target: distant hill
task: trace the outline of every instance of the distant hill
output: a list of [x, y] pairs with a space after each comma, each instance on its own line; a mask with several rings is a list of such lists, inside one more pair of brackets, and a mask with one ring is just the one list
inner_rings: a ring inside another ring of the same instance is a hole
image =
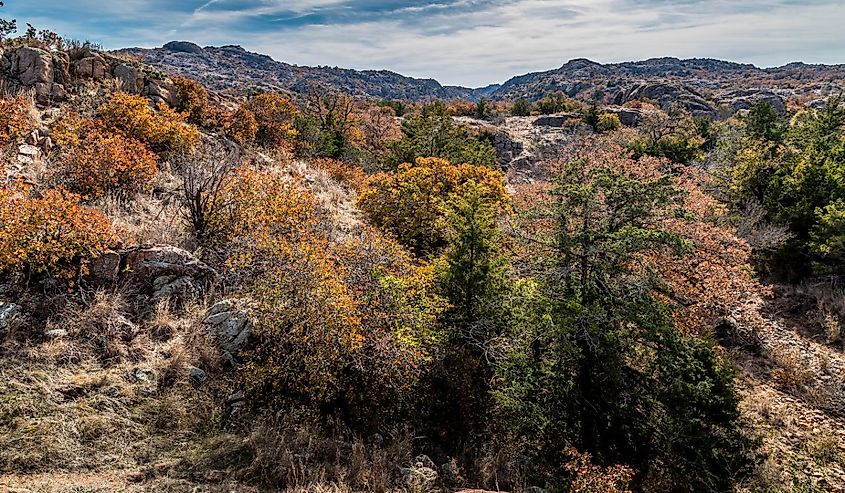
[[310, 84], [317, 83], [355, 95], [378, 98], [412, 100], [473, 98], [474, 91], [468, 88], [444, 86], [432, 79], [415, 79], [385, 70], [373, 70], [361, 71], [332, 67], [313, 67], [299, 66], [277, 61], [268, 56], [247, 51], [239, 46], [203, 47], [187, 42], [171, 42], [160, 48], [151, 49], [131, 48], [118, 51], [143, 58], [144, 62], [172, 74], [181, 74], [197, 80], [214, 90], [248, 90], [256, 87], [268, 90], [288, 90], [296, 92], [306, 92]]
[[599, 101], [608, 104], [620, 104], [637, 99], [651, 99], [663, 105], [678, 103], [698, 114], [714, 114], [720, 111], [734, 111], [749, 107], [755, 100], [764, 99], [781, 108], [789, 97], [802, 96], [808, 102], [845, 90], [845, 65], [810, 65], [798, 62], [775, 68], [762, 69], [752, 65], [705, 58], [683, 59], [664, 57], [635, 62], [604, 64], [581, 58], [572, 60], [557, 69], [520, 75], [503, 83], [475, 89], [442, 85], [434, 79], [416, 79], [385, 70], [356, 70], [325, 66], [315, 67], [299, 66], [277, 61], [268, 56], [247, 51], [240, 46], [202, 47], [192, 43], [173, 41], [160, 48], [130, 48], [119, 51], [143, 58], [146, 63], [170, 74], [180, 74], [193, 78], [218, 91], [245, 91], [254, 88], [306, 92], [310, 84], [318, 83], [336, 90], [367, 97], [416, 101], [434, 99], [537, 99], [552, 91], [561, 91], [574, 98]]
[[683, 59], [666, 57], [634, 62], [602, 64], [585, 59], [573, 59], [557, 69], [527, 74], [510, 79], [495, 93], [495, 97], [506, 98], [526, 97], [534, 98], [551, 90], [561, 90], [574, 97], [587, 90], [600, 90], [611, 92], [620, 86], [638, 82], [663, 82], [685, 85], [695, 90], [730, 91], [764, 88], [775, 90], [796, 91], [829, 90], [845, 87], [845, 65], [808, 65], [799, 62], [776, 68], [762, 69], [752, 65], [705, 58]]

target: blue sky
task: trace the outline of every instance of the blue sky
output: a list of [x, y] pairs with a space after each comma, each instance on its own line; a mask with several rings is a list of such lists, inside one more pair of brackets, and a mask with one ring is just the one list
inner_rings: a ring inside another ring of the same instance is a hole
[[268, 54], [280, 61], [305, 65], [327, 65], [363, 69], [389, 69], [414, 77], [433, 77], [445, 84], [480, 86], [502, 81], [514, 75], [557, 67], [569, 59], [583, 57], [606, 63], [662, 56], [719, 58], [770, 66], [796, 61], [811, 63], [845, 63], [845, 0], [485, 0], [51, 0], [6, 0], [1, 16], [59, 32], [67, 37], [98, 42], [111, 49], [130, 46], [155, 47], [171, 40], [190, 40], [202, 45], [239, 44], [252, 51]]

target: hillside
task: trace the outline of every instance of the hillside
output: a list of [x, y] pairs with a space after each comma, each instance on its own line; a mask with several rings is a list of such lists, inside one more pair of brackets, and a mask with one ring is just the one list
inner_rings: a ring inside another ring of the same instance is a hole
[[[533, 74], [477, 91], [492, 97], [529, 87], [545, 98], [534, 105], [468, 103], [466, 91], [386, 73], [289, 66], [235, 47], [207, 48], [180, 42], [158, 50], [109, 53], [44, 33], [3, 40], [0, 56], [0, 493], [144, 492], [441, 493], [504, 491], [519, 493], [811, 493], [845, 491], [845, 236], [845, 104], [835, 97], [819, 105], [786, 104], [785, 98], [828, 95], [817, 85], [840, 69], [794, 65], [752, 83], [741, 79], [761, 70], [720, 61], [663, 59], [607, 66], [576, 59], [555, 74]], [[714, 95], [694, 80], [734, 90], [736, 106], [721, 114]], [[545, 94], [567, 80], [579, 80], [578, 98], [602, 100], [596, 105]], [[395, 106], [380, 104], [381, 92], [450, 99]], [[330, 86], [315, 97], [293, 97], [315, 79]]]

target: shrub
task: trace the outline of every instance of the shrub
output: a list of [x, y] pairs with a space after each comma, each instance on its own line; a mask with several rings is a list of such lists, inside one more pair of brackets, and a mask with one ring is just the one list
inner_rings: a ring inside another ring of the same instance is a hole
[[25, 185], [0, 186], [0, 273], [5, 274], [24, 271], [28, 273], [55, 275], [71, 279], [85, 260], [96, 256], [106, 248], [119, 243], [119, 236], [103, 213], [95, 209], [84, 207], [79, 204], [79, 196], [60, 188], [46, 190], [39, 197]]
[[298, 136], [298, 132], [294, 125], [294, 119], [300, 112], [291, 101], [278, 93], [261, 93], [246, 104], [245, 108], [253, 113], [258, 125], [256, 137], [258, 144], [270, 148], [281, 148], [290, 149]]
[[571, 475], [570, 493], [631, 493], [628, 487], [634, 475], [634, 471], [626, 466], [619, 465], [603, 468], [592, 463], [590, 454], [578, 452], [574, 447], [569, 447], [566, 452], [569, 461], [564, 469]]
[[605, 133], [613, 131], [621, 128], [621, 122], [618, 116], [614, 114], [608, 113], [602, 113], [599, 117], [596, 127], [597, 132], [601, 133]]
[[222, 234], [232, 286], [251, 300], [256, 321], [252, 349], [243, 355], [247, 361], [239, 376], [256, 406], [308, 406], [324, 416], [338, 418], [374, 433], [382, 423], [403, 409], [410, 409], [409, 392], [437, 340], [436, 321], [445, 304], [436, 294], [434, 268], [416, 265], [398, 245], [370, 231], [363, 238], [334, 245], [319, 231], [314, 197], [279, 175], [239, 168], [230, 181], [226, 199], [232, 204], [226, 211]]
[[98, 130], [90, 133], [76, 146], [71, 147], [64, 160], [63, 165], [69, 188], [88, 197], [97, 197], [108, 191], [121, 191], [130, 192], [147, 189], [158, 172], [155, 156], [143, 143], [116, 133]]
[[164, 104], [159, 104], [157, 111], [153, 110], [146, 98], [122, 92], [118, 92], [113, 95], [110, 100], [100, 107], [99, 111], [104, 126], [145, 143], [155, 152], [167, 157], [190, 151], [199, 143], [199, 133], [196, 128], [185, 123], [185, 116], [181, 115]]
[[683, 110], [679, 108], [672, 108], [668, 114], [658, 110], [646, 112], [642, 122], [638, 128], [638, 136], [629, 144], [629, 148], [634, 152], [635, 157], [648, 156], [666, 158], [675, 163], [686, 164], [703, 156], [702, 147], [705, 142], [698, 134], [698, 128], [694, 120]]
[[542, 114], [550, 114], [564, 112], [573, 112], [582, 110], [582, 104], [576, 101], [571, 99], [562, 92], [552, 92], [535, 102], [535, 106], [538, 112]]
[[225, 132], [227, 136], [242, 146], [247, 146], [255, 143], [259, 128], [258, 122], [254, 114], [242, 106], [231, 115], [225, 125]]
[[209, 103], [209, 95], [205, 88], [198, 82], [182, 77], [174, 77], [173, 81], [178, 99], [178, 104], [176, 109], [186, 115], [188, 122], [198, 125], [205, 125], [210, 112]]
[[6, 145], [17, 141], [23, 139], [34, 126], [34, 122], [30, 114], [29, 108], [32, 106], [32, 101], [22, 95], [14, 97], [3, 97], [0, 101], [0, 145]]
[[468, 164], [454, 165], [444, 159], [434, 158], [418, 158], [415, 164], [403, 163], [395, 173], [381, 173], [372, 177], [367, 188], [359, 195], [358, 205], [373, 224], [389, 232], [421, 256], [433, 254], [446, 244], [444, 227], [445, 205], [453, 195], [462, 196], [471, 182], [478, 186], [486, 203], [496, 211], [509, 207], [509, 199], [502, 172], [487, 167]]
[[227, 224], [221, 215], [229, 213], [228, 209], [232, 204], [226, 197], [232, 176], [240, 163], [240, 158], [237, 152], [233, 149], [222, 146], [204, 146], [190, 158], [178, 163], [183, 179], [181, 199], [184, 213], [198, 242], [203, 245], [210, 239], [214, 239]]
[[569, 443], [594, 455], [603, 464], [628, 464], [640, 473], [638, 481], [644, 491], [729, 491], [734, 480], [750, 473], [752, 442], [743, 434], [733, 371], [709, 341], [680, 334], [673, 322], [671, 310], [660, 298], [667, 288], [661, 279], [663, 264], [652, 266], [640, 260], [648, 257], [671, 258], [694, 253], [692, 242], [670, 226], [672, 220], [689, 217], [681, 208], [685, 194], [664, 162], [614, 157], [612, 151], [587, 153], [563, 166], [552, 196], [554, 203], [534, 216], [547, 231], [530, 244], [538, 246], [525, 267], [539, 269], [540, 293], [546, 302], [542, 311], [502, 343], [508, 356], [497, 372], [495, 394], [517, 437], [531, 448], [536, 447], [538, 463], [559, 464], [560, 444]]
[[329, 158], [319, 158], [312, 163], [314, 167], [324, 171], [336, 181], [347, 186], [356, 191], [361, 191], [367, 186], [367, 177], [362, 168], [352, 164]]

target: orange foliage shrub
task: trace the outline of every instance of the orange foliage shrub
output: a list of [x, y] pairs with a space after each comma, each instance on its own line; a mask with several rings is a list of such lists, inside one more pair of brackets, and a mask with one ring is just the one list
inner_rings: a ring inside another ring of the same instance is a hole
[[403, 163], [395, 173], [380, 173], [370, 178], [368, 186], [358, 197], [358, 205], [365, 213], [372, 224], [389, 232], [420, 255], [429, 255], [445, 244], [445, 228], [442, 222], [445, 216], [445, 207], [453, 194], [461, 196], [470, 182], [479, 186], [485, 200], [495, 211], [509, 209], [510, 201], [502, 173], [489, 167], [466, 164], [454, 165], [443, 159], [435, 158], [418, 158], [415, 164]]
[[286, 177], [268, 172], [257, 171], [250, 168], [240, 168], [234, 173], [217, 200], [224, 201], [231, 207], [216, 207], [219, 212], [215, 217], [209, 219], [212, 230], [220, 231], [220, 238], [229, 243], [234, 262], [243, 265], [248, 265], [255, 261], [253, 253], [264, 248], [273, 250], [284, 249], [286, 245], [299, 241], [312, 229], [317, 219], [316, 204], [314, 197], [310, 193], [294, 184]]
[[173, 77], [173, 83], [175, 87], [178, 100], [177, 110], [183, 113], [186, 117], [188, 122], [198, 125], [205, 125], [210, 112], [209, 101], [209, 95], [206, 89], [200, 83], [184, 77]]
[[61, 148], [67, 149], [79, 146], [83, 139], [90, 133], [98, 131], [102, 129], [101, 122], [80, 117], [76, 112], [66, 112], [60, 119], [53, 123], [51, 130], [51, 137], [54, 143]]
[[246, 109], [253, 113], [258, 124], [257, 141], [262, 145], [269, 148], [291, 148], [299, 133], [294, 126], [294, 119], [300, 112], [292, 102], [280, 94], [276, 93], [264, 93], [257, 96], [246, 105]]
[[185, 117], [162, 103], [158, 107], [158, 112], [152, 109], [145, 98], [123, 92], [119, 92], [114, 94], [110, 100], [100, 107], [99, 111], [104, 125], [108, 128], [145, 143], [155, 152], [167, 156], [186, 152], [191, 150], [199, 143], [199, 133], [196, 128], [185, 123]]
[[24, 138], [27, 134], [32, 129], [34, 124], [28, 110], [31, 103], [26, 97], [20, 95], [16, 97], [3, 97], [0, 101], [0, 145], [6, 145]]
[[313, 162], [314, 167], [324, 171], [336, 181], [349, 187], [354, 190], [359, 191], [363, 190], [366, 186], [367, 182], [367, 177], [363, 169], [358, 166], [341, 161], [329, 158], [320, 158]]
[[[320, 230], [314, 196], [279, 175], [241, 168], [229, 183], [225, 199], [232, 204], [222, 219], [226, 224], [223, 249], [228, 256], [226, 263], [236, 275], [229, 277], [252, 302], [251, 308], [256, 321], [253, 349], [244, 355], [248, 361], [241, 371], [241, 381], [259, 403], [276, 400], [313, 405], [328, 413], [362, 399], [389, 402], [396, 393], [407, 391], [436, 339], [433, 328], [445, 304], [436, 294], [433, 268], [416, 266], [398, 245], [373, 233], [363, 239], [336, 246]], [[372, 406], [356, 406], [359, 422], [368, 422], [382, 411]]]
[[254, 144], [259, 130], [259, 124], [254, 114], [246, 108], [241, 107], [231, 115], [225, 125], [225, 132], [227, 136], [242, 146]]
[[12, 273], [22, 271], [33, 273], [44, 273], [72, 278], [85, 260], [96, 256], [108, 247], [117, 244], [120, 240], [116, 230], [102, 212], [79, 205], [79, 196], [60, 188], [47, 190], [37, 197], [28, 187], [21, 185], [0, 186], [0, 273]]
[[701, 185], [710, 180], [700, 169], [676, 168], [678, 186], [687, 192], [684, 203], [684, 210], [691, 215], [688, 219], [668, 218], [665, 224], [666, 230], [681, 235], [692, 242], [692, 253], [681, 257], [654, 259], [655, 266], [672, 289], [672, 298], [676, 305], [675, 322], [679, 329], [686, 334], [708, 333], [716, 323], [754, 293], [760, 293], [762, 288], [754, 279], [751, 264], [751, 248], [748, 243], [739, 237], [733, 228], [725, 225], [724, 219], [729, 212], [726, 206], [701, 190]]
[[89, 133], [78, 145], [71, 147], [64, 160], [63, 165], [70, 189], [89, 197], [97, 197], [110, 190], [128, 191], [128, 192], [146, 189], [158, 172], [155, 155], [142, 143], [134, 139], [125, 137], [119, 134], [98, 130]]

